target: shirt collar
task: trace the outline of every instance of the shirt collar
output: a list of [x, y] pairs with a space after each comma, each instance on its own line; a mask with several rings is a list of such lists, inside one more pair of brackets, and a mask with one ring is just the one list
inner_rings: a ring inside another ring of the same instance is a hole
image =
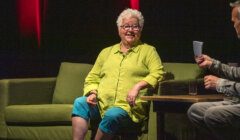
[[[139, 46], [143, 43], [140, 41], [138, 41], [133, 47], [129, 49], [129, 52], [131, 52], [131, 51], [135, 53], [137, 53], [139, 50]], [[119, 43], [113, 46], [113, 50], [114, 54], [121, 52], [120, 49], [120, 44], [122, 43]]]

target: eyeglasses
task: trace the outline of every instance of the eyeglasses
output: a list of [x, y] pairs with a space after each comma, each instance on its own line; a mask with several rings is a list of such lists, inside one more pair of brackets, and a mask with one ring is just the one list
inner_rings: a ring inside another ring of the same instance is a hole
[[139, 31], [140, 30], [140, 26], [138, 25], [121, 25], [123, 26], [119, 26], [124, 30], [127, 31], [131, 29], [134, 31]]

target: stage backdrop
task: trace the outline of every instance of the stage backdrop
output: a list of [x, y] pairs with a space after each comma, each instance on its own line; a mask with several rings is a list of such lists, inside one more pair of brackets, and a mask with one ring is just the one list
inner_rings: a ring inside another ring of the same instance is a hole
[[[131, 6], [131, 0], [79, 0], [75, 1], [63, 0], [32, 0], [31, 4], [35, 6], [28, 7], [30, 3], [23, 0], [0, 1], [0, 44], [0, 78], [37, 77], [56, 76], [61, 62], [63, 61], [87, 63], [93, 63], [101, 49], [116, 43], [120, 41], [117, 31], [116, 22], [117, 17], [122, 10]], [[155, 46], [163, 62], [193, 62], [192, 41], [197, 40], [205, 42], [203, 52], [211, 56], [226, 62], [239, 62], [239, 42], [235, 34], [235, 31], [230, 20], [231, 10], [229, 6], [229, 2], [225, 0], [175, 0], [171, 1], [167, 0], [139, 0], [137, 6], [142, 12], [145, 18], [145, 24], [142, 36], [142, 41]], [[29, 24], [29, 26], [24, 25]]]

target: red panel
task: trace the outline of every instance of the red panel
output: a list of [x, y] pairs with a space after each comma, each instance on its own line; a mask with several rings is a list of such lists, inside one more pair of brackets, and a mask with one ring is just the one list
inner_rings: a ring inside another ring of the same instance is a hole
[[25, 37], [36, 37], [38, 41], [38, 47], [40, 47], [40, 43], [41, 37], [40, 39], [41, 31], [41, 20], [40, 4], [40, 0], [18, 0], [18, 10], [19, 26], [21, 35]]
[[35, 24], [36, 22], [36, 28], [35, 28], [36, 30], [36, 34], [38, 42], [38, 47], [40, 47], [41, 37], [41, 21], [40, 16], [41, 18], [40, 13], [40, 0], [34, 0], [36, 1], [35, 4], [36, 9], [35, 7], [35, 9], [36, 13], [35, 11], [36, 15], [35, 13], [36, 20]]
[[137, 9], [138, 11], [140, 7], [139, 6], [139, 0], [130, 0], [130, 5], [132, 9]]

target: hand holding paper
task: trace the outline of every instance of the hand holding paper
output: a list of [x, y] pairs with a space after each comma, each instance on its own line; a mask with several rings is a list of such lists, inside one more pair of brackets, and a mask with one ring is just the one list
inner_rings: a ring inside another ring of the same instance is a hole
[[197, 57], [202, 55], [202, 52], [203, 42], [199, 41], [193, 41], [193, 46], [194, 56]]

